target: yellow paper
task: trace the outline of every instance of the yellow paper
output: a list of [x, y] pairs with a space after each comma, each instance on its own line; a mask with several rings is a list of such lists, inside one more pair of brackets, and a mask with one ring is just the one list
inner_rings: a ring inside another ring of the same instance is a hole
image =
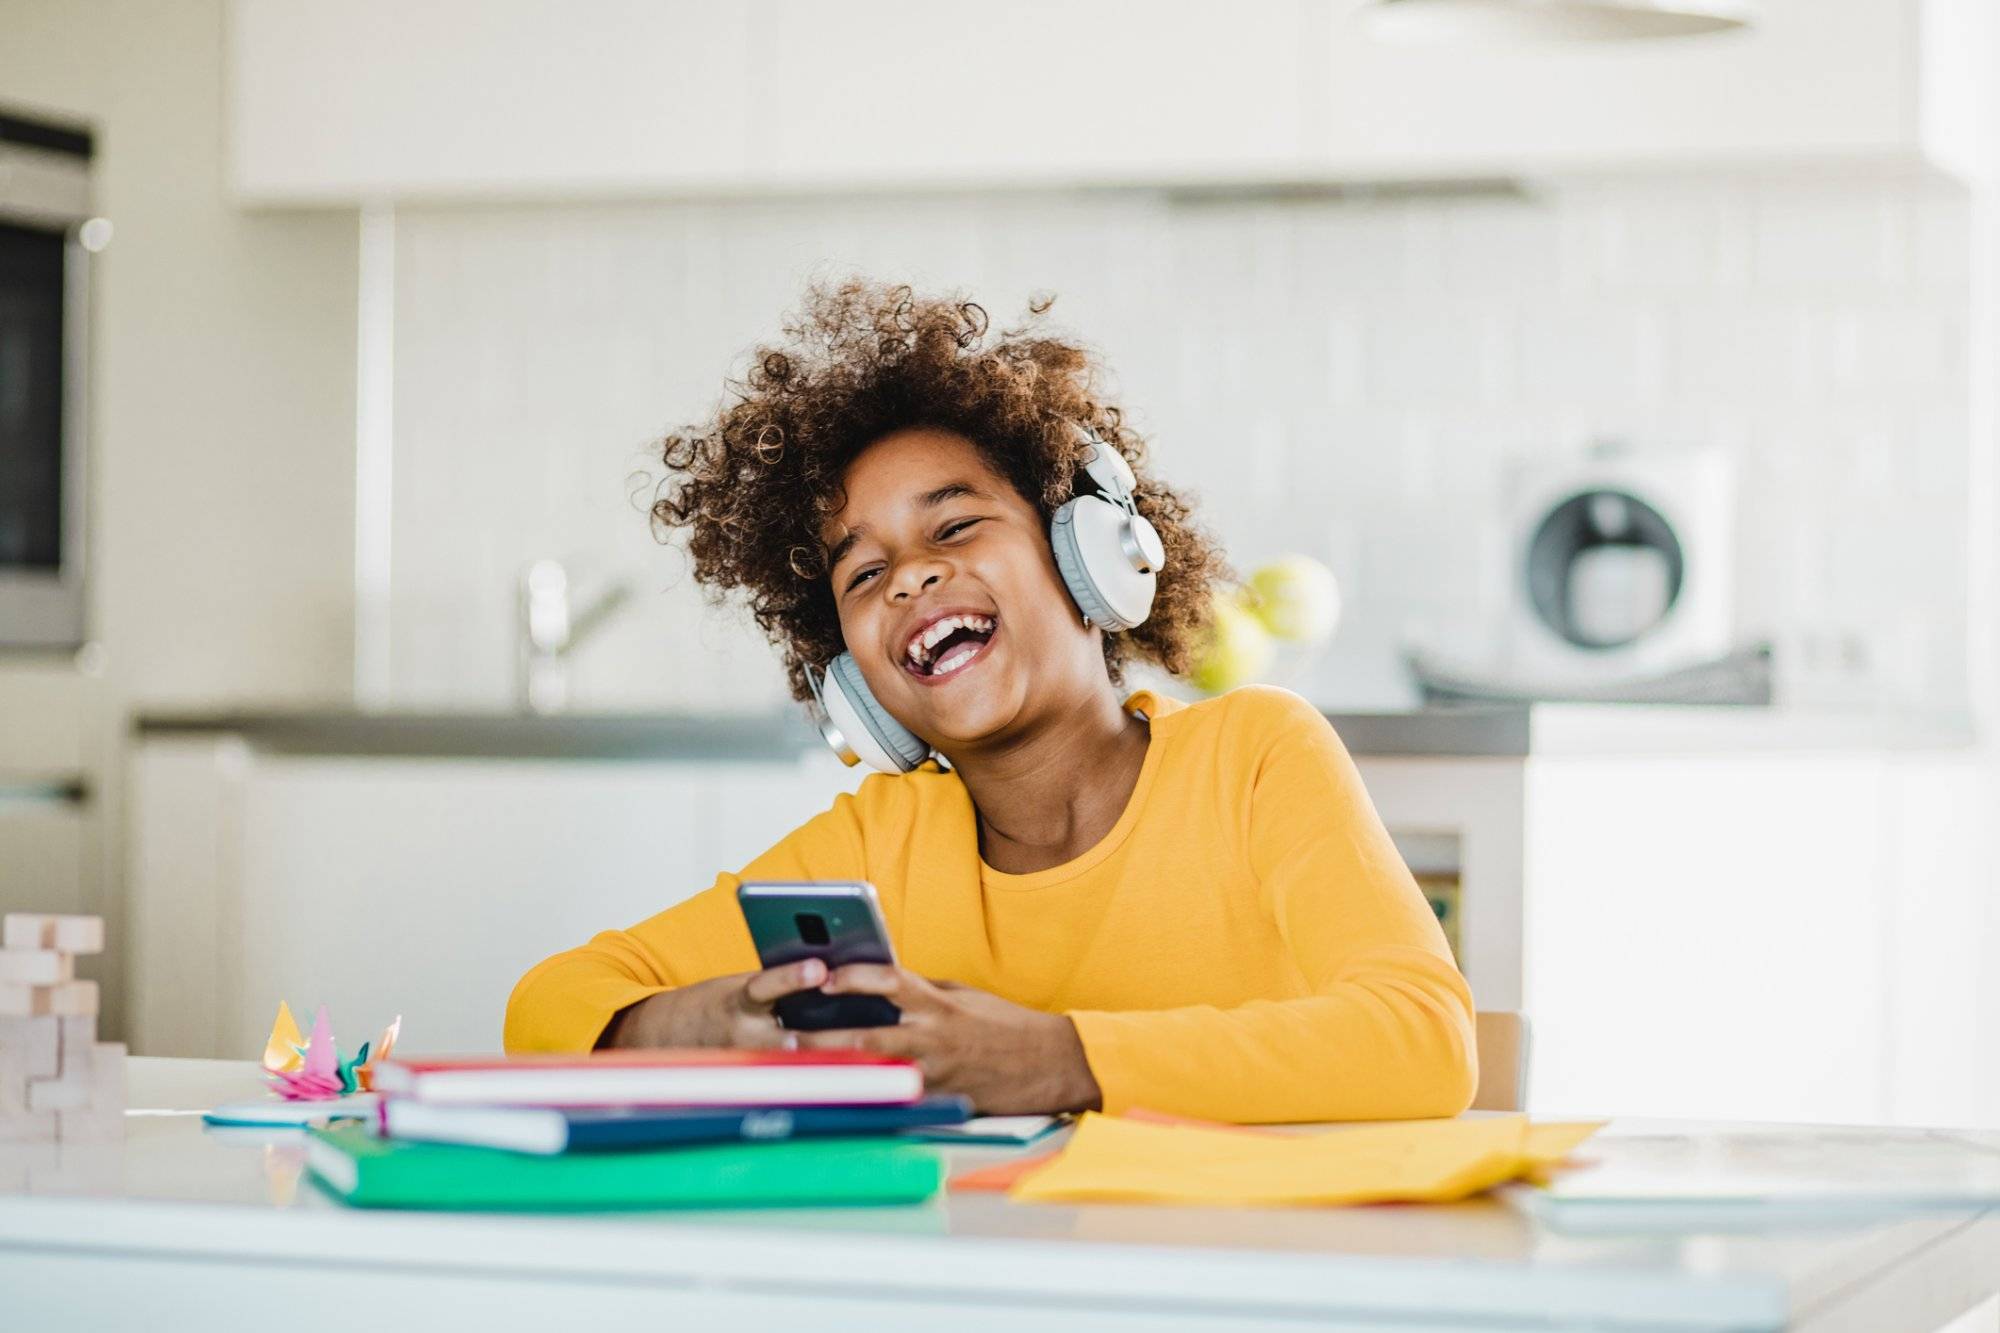
[[1010, 1196], [1027, 1202], [1100, 1200], [1262, 1206], [1456, 1201], [1551, 1165], [1598, 1128], [1597, 1124], [1532, 1126], [1519, 1115], [1375, 1124], [1302, 1134], [1249, 1134], [1233, 1129], [1154, 1124], [1089, 1113], [1083, 1118], [1065, 1149], [1052, 1163], [1018, 1181]]
[[1550, 1122], [1530, 1124], [1528, 1131], [1528, 1154], [1530, 1161], [1522, 1173], [1523, 1180], [1539, 1185], [1547, 1184], [1558, 1166], [1579, 1146], [1604, 1125], [1606, 1121], [1585, 1122]]
[[282, 1000], [262, 1060], [263, 1067], [272, 1073], [293, 1072], [303, 1068], [303, 1059], [297, 1048], [303, 1046], [305, 1040], [287, 1004]]

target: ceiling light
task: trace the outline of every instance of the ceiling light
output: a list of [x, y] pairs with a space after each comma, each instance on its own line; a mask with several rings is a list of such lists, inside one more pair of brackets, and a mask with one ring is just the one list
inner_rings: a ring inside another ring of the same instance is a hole
[[1681, 36], [1743, 28], [1752, 24], [1757, 14], [1751, 0], [1369, 0], [1363, 11], [1373, 34], [1392, 40], [1415, 41], [1466, 40], [1622, 40]]

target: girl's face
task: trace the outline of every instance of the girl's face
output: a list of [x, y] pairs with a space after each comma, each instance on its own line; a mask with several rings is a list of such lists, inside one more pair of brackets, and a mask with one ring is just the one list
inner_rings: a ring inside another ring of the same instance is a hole
[[888, 434], [865, 449], [844, 473], [845, 504], [822, 528], [843, 637], [874, 696], [898, 721], [948, 756], [1006, 740], [1037, 719], [1054, 717], [1107, 682], [1100, 630], [1085, 627], [1059, 577], [1043, 523], [1035, 508], [964, 438], [948, 431], [917, 427]]

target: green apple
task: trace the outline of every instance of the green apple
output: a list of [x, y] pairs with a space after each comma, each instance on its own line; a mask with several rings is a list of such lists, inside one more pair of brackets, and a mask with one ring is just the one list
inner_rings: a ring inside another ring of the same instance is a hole
[[1250, 604], [1265, 629], [1279, 639], [1296, 642], [1320, 643], [1331, 637], [1340, 617], [1341, 599], [1335, 576], [1326, 565], [1305, 555], [1293, 555], [1257, 569], [1249, 582]]
[[1231, 593], [1216, 597], [1212, 620], [1189, 677], [1192, 685], [1208, 694], [1220, 694], [1257, 677], [1270, 665], [1275, 646], [1261, 622]]

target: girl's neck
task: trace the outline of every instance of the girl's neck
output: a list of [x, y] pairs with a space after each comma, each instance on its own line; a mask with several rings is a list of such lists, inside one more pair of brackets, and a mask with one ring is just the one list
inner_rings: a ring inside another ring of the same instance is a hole
[[977, 815], [981, 856], [989, 866], [1005, 873], [1026, 874], [1063, 864], [1094, 847], [1116, 824], [1135, 788], [1149, 744], [1149, 724], [1125, 711], [1116, 690], [1108, 681], [1062, 714], [1050, 719], [1000, 751], [967, 756], [953, 765], [970, 793]]

